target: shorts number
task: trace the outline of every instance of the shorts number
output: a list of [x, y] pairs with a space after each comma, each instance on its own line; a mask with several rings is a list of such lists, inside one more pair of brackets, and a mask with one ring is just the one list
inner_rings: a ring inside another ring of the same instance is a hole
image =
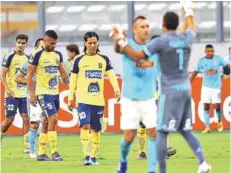
[[79, 118], [81, 119], [85, 119], [86, 117], [86, 113], [85, 112], [81, 112], [80, 114], [79, 112]]
[[14, 105], [10, 104], [11, 105], [7, 105], [7, 110], [12, 111], [14, 110]]
[[177, 54], [179, 54], [179, 70], [183, 70], [184, 60], [184, 53], [183, 49], [176, 49]]
[[51, 111], [52, 107], [51, 103], [47, 103], [48, 110], [49, 108]]

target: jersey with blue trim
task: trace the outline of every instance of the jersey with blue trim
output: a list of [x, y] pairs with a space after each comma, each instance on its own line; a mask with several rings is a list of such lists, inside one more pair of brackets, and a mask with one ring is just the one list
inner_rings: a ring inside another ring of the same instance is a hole
[[[123, 74], [122, 76], [123, 80], [122, 95], [124, 97], [133, 100], [145, 100], [154, 98], [154, 94], [156, 90], [156, 80], [157, 74], [155, 66], [155, 62], [158, 58], [158, 54], [154, 54], [153, 56], [150, 56], [149, 61], [154, 63], [153, 67], [144, 68], [140, 68], [137, 66], [137, 62], [136, 62], [132, 60], [125, 54], [123, 54], [122, 57]], [[145, 45], [138, 44], [135, 40], [130, 38], [128, 41], [129, 46], [131, 46], [134, 50], [138, 51], [142, 50], [145, 46]]]
[[42, 95], [46, 94], [51, 95], [55, 95], [59, 94], [59, 79], [58, 81], [59, 67], [60, 63], [63, 63], [63, 58], [61, 53], [57, 51], [53, 51], [49, 52], [47, 51], [42, 47], [40, 47], [33, 52], [29, 61], [31, 65], [37, 66], [36, 71], [36, 89], [35, 91], [36, 95]]
[[155, 53], [159, 53], [160, 55], [160, 59], [159, 57], [160, 62], [161, 76], [161, 91], [163, 94], [171, 92], [175, 92], [177, 90], [190, 90], [190, 84], [188, 76], [188, 65], [191, 49], [192, 42], [195, 36], [195, 32], [194, 31], [190, 29], [182, 33], [172, 32], [168, 32], [164, 35], [155, 39], [154, 39], [149, 43], [147, 45], [143, 50], [145, 54], [149, 57]]
[[77, 74], [77, 87], [76, 92], [77, 102], [79, 103], [83, 103], [91, 105], [104, 106], [105, 102], [104, 97], [104, 79], [105, 73], [110, 72], [108, 71], [113, 70], [113, 68], [110, 61], [108, 57], [100, 53], [98, 53], [94, 55], [88, 55], [84, 52], [75, 57], [74, 60], [72, 68], [72, 73]]
[[[16, 54], [16, 51], [9, 51], [5, 56], [3, 60], [2, 65], [3, 66], [9, 69], [6, 75], [6, 81], [8, 85], [8, 86], [12, 91], [14, 93], [14, 97], [19, 98], [23, 98], [27, 97], [27, 89], [26, 85], [17, 83], [15, 81], [15, 76], [17, 72], [24, 63], [27, 62], [29, 57], [28, 56], [24, 54], [25, 55], [20, 55]], [[6, 91], [5, 93], [5, 97], [7, 97]]]
[[[215, 55], [211, 58], [204, 57], [199, 60], [197, 64], [196, 72], [202, 72], [203, 74], [203, 86], [205, 86], [211, 88], [221, 88], [222, 82], [221, 76], [221, 72], [220, 68], [221, 66], [224, 67], [228, 65], [228, 64], [222, 57]], [[215, 71], [213, 72], [215, 73], [207, 73], [211, 70]]]

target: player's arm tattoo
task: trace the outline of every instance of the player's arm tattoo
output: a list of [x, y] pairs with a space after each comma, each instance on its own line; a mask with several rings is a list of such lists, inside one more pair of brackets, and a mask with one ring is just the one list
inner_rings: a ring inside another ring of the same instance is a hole
[[60, 63], [59, 68], [60, 74], [62, 78], [64, 83], [67, 84], [69, 84], [69, 76], [67, 70], [66, 71], [65, 67], [63, 63]]

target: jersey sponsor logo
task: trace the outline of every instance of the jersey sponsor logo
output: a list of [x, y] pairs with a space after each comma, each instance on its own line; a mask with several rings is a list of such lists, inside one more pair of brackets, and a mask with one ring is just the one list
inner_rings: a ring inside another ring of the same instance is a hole
[[49, 80], [49, 88], [52, 89], [57, 89], [58, 84], [56, 75], [54, 78], [53, 76], [53, 78]]
[[88, 93], [94, 96], [98, 95], [100, 91], [100, 88], [98, 82], [94, 83], [90, 83], [90, 85], [88, 87]]
[[98, 68], [101, 69], [102, 69], [102, 65], [103, 66], [101, 62], [99, 63], [98, 64]]
[[49, 66], [45, 67], [45, 72], [47, 73], [51, 73], [51, 74], [59, 72], [58, 71], [58, 67], [56, 66]]
[[102, 79], [102, 71], [100, 70], [86, 70], [85, 73], [85, 78], [93, 79], [94, 78], [98, 79]]

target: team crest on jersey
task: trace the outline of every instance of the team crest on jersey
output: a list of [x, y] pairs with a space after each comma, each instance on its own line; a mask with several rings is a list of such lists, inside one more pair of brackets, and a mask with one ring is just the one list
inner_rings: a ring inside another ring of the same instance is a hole
[[96, 83], [90, 83], [90, 85], [88, 87], [88, 93], [92, 95], [93, 96], [95, 96], [99, 94], [100, 90], [98, 82], [94, 82]]
[[103, 66], [101, 62], [98, 63], [98, 68], [101, 69], [102, 69], [102, 65]]

